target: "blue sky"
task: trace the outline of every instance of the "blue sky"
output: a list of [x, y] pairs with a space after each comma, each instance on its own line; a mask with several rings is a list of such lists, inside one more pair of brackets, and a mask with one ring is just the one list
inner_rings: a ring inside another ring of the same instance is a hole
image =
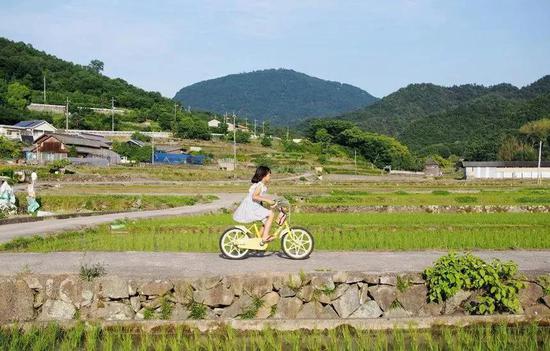
[[105, 61], [105, 75], [119, 77], [145, 89], [159, 91], [170, 98], [182, 87], [199, 81], [229, 74], [268, 68], [289, 68], [325, 79], [353, 84], [380, 98], [410, 83], [430, 82], [447, 86], [468, 83], [489, 85], [506, 82], [522, 87], [550, 72], [550, 0], [507, 1], [469, 0], [412, 1], [294, 0], [173, 1], [101, 0], [94, 1], [46, 0], [0, 0], [0, 35], [13, 40], [29, 42], [35, 47], [64, 59], [84, 64], [95, 58]]

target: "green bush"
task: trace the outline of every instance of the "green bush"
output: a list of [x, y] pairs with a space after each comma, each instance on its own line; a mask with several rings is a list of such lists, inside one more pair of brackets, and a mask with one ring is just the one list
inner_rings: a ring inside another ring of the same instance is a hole
[[520, 307], [518, 292], [525, 285], [517, 278], [518, 266], [513, 261], [505, 262], [494, 260], [488, 264], [484, 260], [469, 253], [461, 255], [450, 253], [439, 258], [432, 267], [427, 268], [423, 273], [428, 286], [428, 299], [432, 302], [443, 302], [455, 295], [459, 290], [476, 291], [476, 296], [464, 307], [472, 314], [491, 314], [497, 312], [517, 312]]
[[271, 136], [263, 136], [261, 140], [261, 145], [265, 147], [271, 147], [272, 145], [272, 140]]

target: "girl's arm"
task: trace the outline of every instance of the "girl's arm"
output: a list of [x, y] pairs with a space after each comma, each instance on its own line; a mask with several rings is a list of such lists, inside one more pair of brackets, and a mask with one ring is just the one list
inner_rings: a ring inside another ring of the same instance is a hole
[[271, 205], [274, 205], [275, 203], [272, 199], [265, 197], [261, 196], [261, 187], [259, 186], [257, 186], [253, 194], [252, 199], [257, 202], [265, 202]]

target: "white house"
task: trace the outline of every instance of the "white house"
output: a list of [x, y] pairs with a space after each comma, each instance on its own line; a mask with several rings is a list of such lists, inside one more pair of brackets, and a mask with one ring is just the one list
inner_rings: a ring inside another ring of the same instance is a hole
[[[538, 179], [539, 170], [537, 169], [538, 161], [497, 161], [477, 162], [463, 161], [462, 166], [464, 167], [466, 179]], [[541, 178], [546, 178], [550, 179], [550, 161], [543, 161], [540, 168]]]
[[219, 127], [221, 123], [220, 121], [216, 119], [211, 119], [213, 120], [208, 121], [208, 127], [214, 128], [218, 128]]
[[46, 133], [52, 133], [58, 131], [55, 127], [46, 121], [42, 120], [30, 120], [28, 121], [21, 121], [14, 125], [14, 127], [18, 127], [24, 130], [24, 134], [28, 135], [32, 135], [34, 140], [36, 140]]

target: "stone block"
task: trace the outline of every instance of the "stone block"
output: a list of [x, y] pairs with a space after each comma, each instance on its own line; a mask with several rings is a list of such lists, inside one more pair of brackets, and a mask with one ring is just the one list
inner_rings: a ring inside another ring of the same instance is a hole
[[75, 314], [76, 310], [73, 304], [64, 301], [58, 300], [47, 300], [42, 306], [42, 310], [40, 316], [39, 314], [38, 320], [44, 321], [49, 320], [68, 320], [73, 319]]
[[379, 285], [377, 286], [369, 287], [368, 292], [378, 304], [383, 311], [387, 311], [392, 303], [397, 297], [397, 290], [395, 287], [386, 285]]
[[342, 296], [332, 302], [332, 304], [335, 310], [341, 318], [347, 318], [360, 307], [360, 302], [359, 289], [354, 285], [346, 289]]
[[447, 314], [446, 315], [455, 313], [457, 311], [461, 308], [462, 303], [468, 299], [471, 295], [472, 293], [468, 291], [460, 290], [455, 294], [455, 295], [449, 298], [445, 301], [445, 304], [443, 314]]
[[129, 289], [127, 281], [125, 279], [115, 276], [109, 276], [98, 279], [98, 283], [101, 291], [101, 295], [105, 298], [112, 299], [121, 299], [129, 297]]
[[22, 280], [0, 279], [0, 322], [17, 321], [28, 321], [34, 318], [34, 296], [31, 289], [28, 286], [26, 282]]
[[361, 305], [360, 306], [357, 310], [350, 315], [349, 318], [376, 318], [380, 317], [383, 313], [383, 312], [378, 305], [375, 300], [370, 300]]
[[526, 282], [525, 288], [519, 291], [519, 297], [521, 305], [525, 310], [525, 308], [536, 304], [544, 296], [542, 287], [535, 283], [531, 282]]
[[[144, 283], [139, 286], [138, 291], [140, 294], [150, 296], [162, 296], [168, 293], [172, 290], [174, 286], [172, 282], [167, 280], [155, 280], [153, 281], [149, 281]], [[128, 294], [128, 287], [127, 289], [126, 288]]]
[[119, 302], [105, 302], [100, 305], [95, 307], [92, 311], [92, 317], [105, 320], [129, 320], [134, 319], [135, 314], [130, 305]]
[[404, 292], [397, 291], [397, 299], [402, 306], [405, 310], [409, 311], [415, 315], [419, 313], [420, 309], [427, 303], [427, 287], [424, 285], [411, 285]]
[[302, 302], [299, 298], [295, 297], [291, 297], [289, 298], [281, 298], [278, 303], [276, 312], [274, 318], [281, 319], [295, 319], [302, 306]]
[[193, 292], [193, 297], [194, 301], [213, 307], [225, 306], [229, 306], [233, 301], [234, 296], [232, 290], [224, 287], [224, 286], [221, 282], [209, 290], [201, 290]]

